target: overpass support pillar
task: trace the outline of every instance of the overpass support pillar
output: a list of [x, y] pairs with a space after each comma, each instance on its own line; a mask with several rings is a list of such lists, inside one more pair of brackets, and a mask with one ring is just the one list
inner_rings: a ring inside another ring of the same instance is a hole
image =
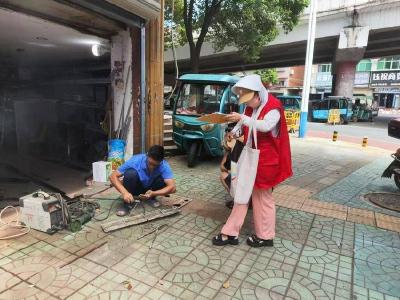
[[344, 27], [340, 34], [339, 43], [335, 55], [335, 60], [333, 66], [333, 86], [332, 90], [335, 96], [343, 96], [352, 98], [354, 81], [357, 63], [363, 58], [368, 41], [369, 29], [368, 27], [354, 26]]
[[356, 66], [359, 61], [345, 61], [343, 62], [335, 62], [334, 67], [334, 74], [333, 79], [334, 77], [333, 88], [333, 95], [338, 96], [343, 96], [347, 97], [352, 98], [353, 92], [353, 88], [356, 70]]

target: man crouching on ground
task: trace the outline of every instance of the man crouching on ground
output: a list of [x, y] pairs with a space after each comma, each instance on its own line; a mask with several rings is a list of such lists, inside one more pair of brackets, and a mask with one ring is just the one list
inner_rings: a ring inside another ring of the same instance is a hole
[[[164, 148], [159, 145], [153, 145], [146, 154], [142, 154], [134, 155], [110, 175], [110, 180], [113, 185], [121, 194], [124, 201], [123, 205], [117, 209], [117, 216], [124, 216], [128, 214], [132, 208], [132, 204], [134, 200], [134, 196], [142, 195], [140, 198], [153, 207], [159, 207], [160, 203], [154, 198], [157, 196], [163, 196], [176, 192], [176, 186], [172, 171], [168, 163], [164, 158]], [[122, 183], [120, 179], [123, 175]]]

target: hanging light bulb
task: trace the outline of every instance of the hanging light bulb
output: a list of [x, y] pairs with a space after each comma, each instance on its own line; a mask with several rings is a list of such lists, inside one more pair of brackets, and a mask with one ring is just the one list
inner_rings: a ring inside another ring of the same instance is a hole
[[95, 44], [93, 45], [92, 46], [92, 54], [95, 56], [100, 56], [100, 46], [99, 44]]
[[93, 44], [92, 47], [92, 54], [97, 57], [105, 54], [110, 52], [110, 48], [107, 46], [99, 44]]

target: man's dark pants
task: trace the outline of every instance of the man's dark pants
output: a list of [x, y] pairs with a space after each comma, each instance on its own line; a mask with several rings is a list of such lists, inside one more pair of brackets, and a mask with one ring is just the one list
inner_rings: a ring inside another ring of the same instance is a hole
[[[166, 187], [166, 185], [162, 177], [160, 176], [153, 180], [150, 186], [145, 188], [140, 180], [139, 176], [136, 170], [134, 169], [129, 169], [125, 171], [123, 179], [123, 185], [127, 191], [133, 195], [133, 196], [137, 196], [141, 194], [145, 194], [148, 190], [156, 191]], [[124, 206], [128, 207], [132, 205], [130, 205], [124, 202]]]

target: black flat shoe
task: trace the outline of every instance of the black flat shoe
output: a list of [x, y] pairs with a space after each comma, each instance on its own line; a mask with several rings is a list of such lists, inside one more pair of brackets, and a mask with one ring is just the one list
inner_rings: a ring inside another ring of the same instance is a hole
[[262, 239], [258, 238], [255, 234], [249, 237], [248, 237], [246, 241], [249, 246], [254, 247], [273, 247], [273, 239], [267, 240]]
[[225, 240], [223, 240], [222, 235], [223, 234], [219, 234], [212, 239], [212, 244], [218, 246], [222, 246], [230, 244], [231, 245], [238, 245], [239, 241], [238, 242], [238, 237], [234, 236], [226, 236], [229, 237]]

